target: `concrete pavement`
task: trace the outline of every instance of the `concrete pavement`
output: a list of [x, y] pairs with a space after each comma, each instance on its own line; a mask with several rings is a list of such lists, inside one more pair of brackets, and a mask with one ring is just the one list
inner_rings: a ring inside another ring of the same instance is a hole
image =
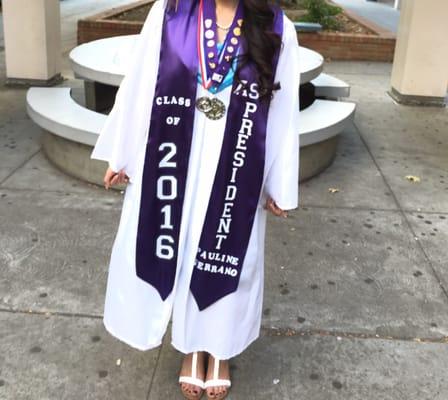
[[393, 8], [393, 2], [375, 2], [364, 0], [331, 0], [335, 3], [357, 14], [392, 32], [397, 33], [399, 22], [400, 11]]
[[[445, 371], [448, 360], [448, 167], [448, 110], [397, 106], [387, 95], [391, 64], [375, 63], [333, 62], [325, 66], [326, 71], [349, 82], [358, 108], [353, 126], [342, 134], [334, 164], [319, 176], [301, 185], [301, 207], [286, 220], [269, 217], [266, 248], [266, 281], [262, 337], [232, 363], [233, 385], [229, 399], [378, 400], [445, 400], [448, 396], [448, 382]], [[107, 263], [118, 222], [122, 196], [67, 177], [47, 162], [40, 149], [40, 130], [25, 114], [25, 90], [0, 86], [0, 398], [6, 400], [63, 400], [182, 399], [176, 383], [181, 356], [171, 348], [169, 332], [162, 347], [146, 353], [134, 350], [111, 337], [103, 327], [101, 319], [107, 273]], [[0, 52], [0, 80], [4, 79], [4, 52]], [[406, 175], [419, 176], [420, 184], [407, 181]], [[328, 188], [337, 188], [340, 192], [330, 193]]]

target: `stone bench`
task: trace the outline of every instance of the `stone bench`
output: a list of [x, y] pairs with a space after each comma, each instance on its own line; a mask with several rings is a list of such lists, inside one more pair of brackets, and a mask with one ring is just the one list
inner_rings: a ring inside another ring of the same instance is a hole
[[[27, 108], [29, 116], [46, 131], [43, 142], [43, 148], [48, 158], [56, 165], [69, 174], [96, 184], [101, 184], [105, 166], [103, 162], [95, 160], [90, 160], [90, 154], [107, 117], [106, 115], [85, 108], [74, 101], [71, 95], [71, 88], [67, 87], [56, 88], [34, 87], [28, 90], [27, 97]], [[337, 102], [330, 100], [316, 99], [312, 105], [301, 112], [300, 136], [301, 150], [301, 179], [306, 179], [314, 175], [330, 164], [334, 156], [337, 136], [351, 121], [355, 110], [355, 104], [347, 102]], [[319, 160], [318, 166], [314, 160]], [[326, 116], [321, 118], [315, 116]]]
[[333, 99], [348, 97], [350, 96], [350, 86], [345, 82], [339, 79], [325, 73], [321, 73], [318, 77], [312, 80], [311, 83], [315, 88], [315, 96], [318, 97], [335, 98]]
[[28, 90], [26, 99], [28, 115], [40, 126], [47, 131], [62, 138], [87, 145], [93, 146], [107, 117], [106, 115], [87, 109], [75, 102], [71, 95], [71, 87], [52, 88], [42, 87], [33, 87]]
[[294, 22], [294, 25], [297, 32], [317, 32], [322, 30], [323, 29], [322, 25], [318, 23], [300, 22]]
[[[349, 102], [337, 102], [329, 100], [316, 99], [313, 104], [300, 113], [300, 126], [299, 130], [301, 147], [312, 145], [329, 139], [334, 137], [343, 131], [352, 120], [355, 112], [356, 104]], [[316, 118], [316, 115], [325, 117]]]

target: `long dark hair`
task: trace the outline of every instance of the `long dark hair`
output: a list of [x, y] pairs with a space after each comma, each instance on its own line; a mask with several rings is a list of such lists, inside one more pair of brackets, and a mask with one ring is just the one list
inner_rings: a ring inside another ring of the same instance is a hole
[[281, 44], [281, 37], [274, 32], [274, 19], [275, 15], [273, 9], [270, 4], [269, 0], [243, 0], [244, 4], [245, 18], [242, 30], [243, 35], [247, 44], [246, 54], [242, 54], [239, 69], [248, 63], [255, 65], [258, 76], [257, 79], [261, 99], [269, 99], [272, 97], [274, 90], [278, 90], [280, 87], [279, 83], [274, 81], [274, 77], [273, 60], [276, 53], [280, 48]]
[[[279, 83], [274, 82], [274, 77], [273, 60], [276, 53], [280, 48], [281, 44], [281, 37], [274, 32], [274, 20], [275, 14], [269, 0], [243, 0], [245, 17], [242, 33], [247, 45], [245, 54], [240, 55], [239, 66], [236, 72], [236, 78], [239, 79], [239, 71], [244, 65], [251, 64], [255, 66], [257, 74], [257, 82], [259, 87], [260, 97], [263, 99], [270, 99], [274, 91], [280, 88]], [[184, 0], [169, 0], [169, 4], [174, 8], [177, 1], [186, 1]]]

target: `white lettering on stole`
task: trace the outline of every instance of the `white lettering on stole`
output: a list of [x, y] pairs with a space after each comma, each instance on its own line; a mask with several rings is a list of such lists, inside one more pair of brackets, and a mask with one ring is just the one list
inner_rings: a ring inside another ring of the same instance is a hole
[[248, 81], [246, 80], [241, 80], [239, 84], [237, 86], [234, 92], [237, 95], [241, 95], [242, 97], [249, 98], [255, 100], [259, 99], [258, 83], [257, 85], [256, 81], [248, 86]]
[[191, 106], [192, 102], [190, 98], [171, 96], [159, 96], [155, 98], [155, 102], [157, 106], [168, 105], [177, 105], [183, 107], [188, 108]]
[[172, 236], [171, 232], [174, 228], [172, 218], [172, 202], [178, 197], [177, 181], [176, 177], [165, 171], [177, 168], [177, 162], [176, 158], [177, 152], [177, 148], [175, 144], [170, 142], [165, 142], [160, 144], [158, 151], [163, 152], [167, 150], [166, 154], [162, 157], [159, 163], [158, 168], [163, 170], [166, 174], [160, 174], [157, 180], [157, 197], [160, 201], [162, 218], [162, 223], [160, 227], [161, 231], [167, 231], [157, 237], [156, 242], [156, 256], [161, 259], [171, 260], [175, 255], [174, 246], [175, 239]]
[[167, 125], [171, 125], [175, 126], [179, 125], [180, 119], [180, 117], [178, 117], [168, 116], [166, 120]]
[[[160, 173], [158, 174], [156, 195], [159, 201], [161, 218], [160, 229], [160, 234], [156, 240], [156, 256], [161, 259], [170, 260], [174, 258], [175, 254], [175, 241], [173, 237], [174, 224], [172, 212], [173, 203], [178, 197], [178, 184], [175, 172], [178, 167], [177, 158], [177, 148], [175, 144], [170, 142], [165, 142], [160, 144], [158, 151], [161, 153], [166, 152], [161, 158], [158, 166]], [[176, 107], [190, 108], [192, 102], [191, 98], [171, 96], [159, 96], [155, 98], [155, 105], [160, 106], [171, 105], [173, 109]], [[168, 115], [165, 121], [168, 128], [179, 125], [181, 118], [173, 115]]]
[[[251, 101], [246, 101], [244, 114], [241, 123], [233, 156], [231, 178], [227, 185], [225, 201], [219, 222], [216, 234], [216, 250], [221, 250], [222, 244], [230, 232], [230, 228], [232, 220], [232, 210], [234, 205], [234, 201], [237, 195], [238, 188], [235, 184], [239, 168], [244, 167], [247, 148], [247, 142], [252, 135], [252, 131], [254, 123], [252, 119], [253, 114], [257, 111], [257, 104]], [[250, 87], [250, 92], [243, 90], [238, 86], [235, 92], [244, 97], [256, 96], [258, 92], [256, 86], [252, 85]]]
[[[203, 259], [195, 259], [194, 265], [198, 270], [215, 274], [229, 275], [233, 277], [237, 276], [238, 272], [237, 267], [240, 260], [236, 257], [215, 252], [199, 251], [200, 255], [197, 256]], [[224, 263], [228, 265], [220, 264]]]
[[250, 100], [255, 100], [259, 98], [258, 85], [254, 83], [248, 86], [246, 81], [244, 81], [237, 86], [234, 93], [248, 99], [246, 102], [243, 116], [237, 138], [236, 144], [233, 155], [231, 176], [225, 191], [225, 200], [215, 236], [216, 240], [215, 251], [206, 251], [199, 248], [195, 266], [198, 270], [209, 273], [227, 275], [235, 278], [238, 274], [239, 258], [231, 255], [221, 253], [222, 245], [230, 232], [232, 220], [232, 210], [234, 206], [238, 190], [236, 183], [239, 169], [244, 166], [248, 147], [248, 143], [251, 137], [254, 123], [252, 119], [253, 115], [257, 110], [257, 104]]

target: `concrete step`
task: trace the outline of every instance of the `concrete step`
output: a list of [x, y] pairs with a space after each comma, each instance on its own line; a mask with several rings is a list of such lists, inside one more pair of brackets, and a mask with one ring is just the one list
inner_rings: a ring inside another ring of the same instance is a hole
[[300, 114], [301, 119], [299, 131], [300, 137], [300, 145], [301, 147], [321, 142], [337, 135], [344, 130], [353, 119], [356, 107], [356, 103], [328, 100], [316, 99], [312, 105], [303, 110]]
[[345, 97], [350, 97], [350, 86], [345, 82], [339, 79], [325, 73], [321, 73], [318, 77], [312, 80], [311, 83], [315, 88], [315, 95], [318, 97], [338, 98]]
[[75, 142], [84, 144], [94, 146], [102, 127], [106, 120], [107, 116], [103, 114], [85, 108], [75, 102], [71, 95], [71, 87], [56, 88], [34, 87], [28, 90], [27, 95], [27, 107], [28, 115], [40, 126], [46, 130], [56, 135]]

